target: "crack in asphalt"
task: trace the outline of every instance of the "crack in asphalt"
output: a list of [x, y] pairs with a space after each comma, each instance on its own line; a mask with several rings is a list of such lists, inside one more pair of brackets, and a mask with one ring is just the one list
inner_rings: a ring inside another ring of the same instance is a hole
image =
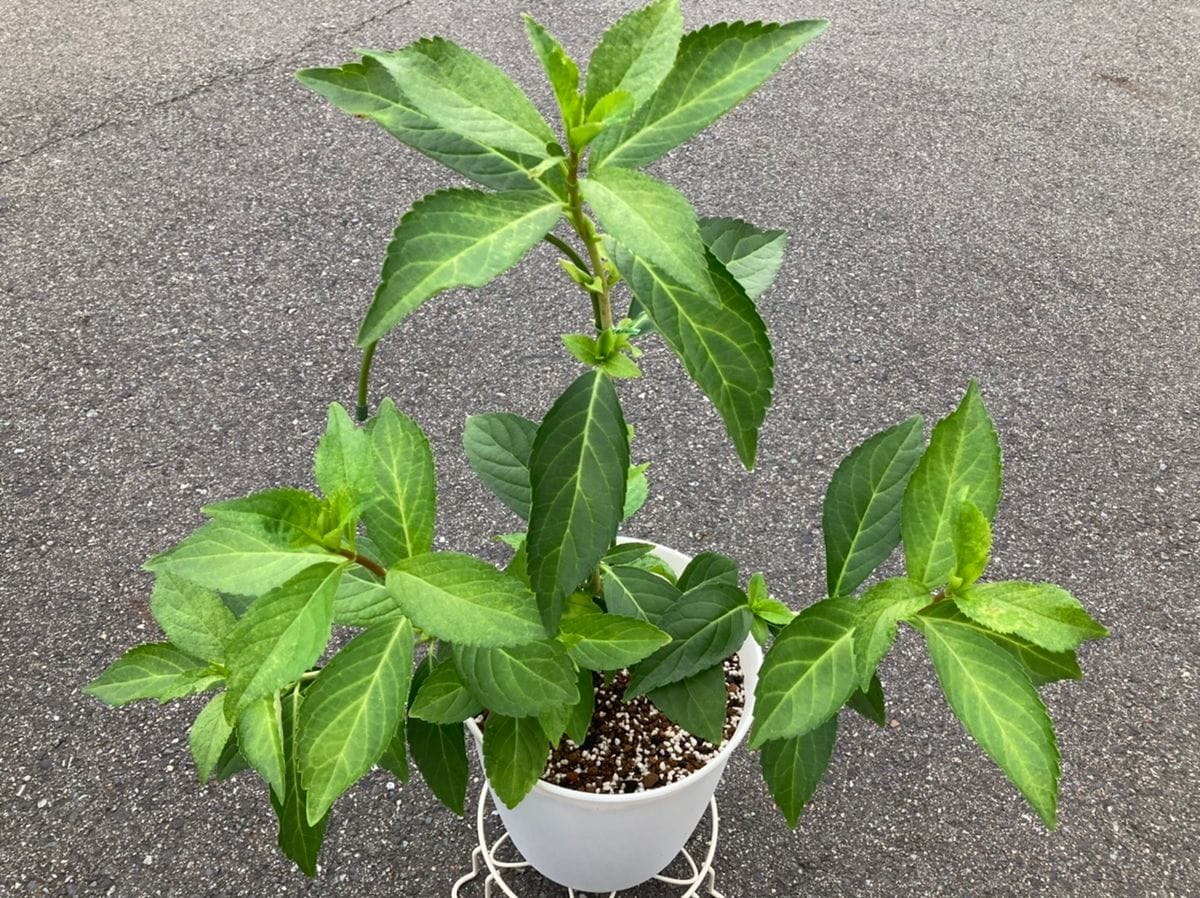
[[309, 40], [296, 47], [249, 68], [240, 68], [236, 71], [219, 73], [175, 95], [152, 102], [137, 115], [132, 109], [125, 115], [118, 115], [81, 129], [67, 133], [55, 135], [25, 151], [4, 159], [0, 159], [0, 169], [56, 147], [81, 139], [106, 128], [121, 124], [132, 124], [155, 112], [186, 101], [219, 85], [232, 82], [262, 73], [333, 37], [349, 35], [385, 18], [412, 4], [413, 0], [402, 0], [381, 11], [345, 27]]

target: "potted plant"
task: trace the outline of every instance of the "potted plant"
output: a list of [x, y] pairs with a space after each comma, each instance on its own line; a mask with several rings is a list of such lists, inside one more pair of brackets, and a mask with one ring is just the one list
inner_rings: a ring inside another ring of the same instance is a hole
[[[618, 382], [638, 375], [639, 342], [662, 339], [719, 413], [742, 462], [750, 468], [773, 389], [773, 352], [754, 302], [770, 285], [783, 256], [785, 234], [736, 220], [700, 218], [679, 191], [641, 170], [734, 107], [825, 26], [825, 22], [723, 23], [684, 33], [678, 0], [656, 0], [606, 30], [581, 79], [579, 67], [545, 29], [527, 16], [525, 25], [562, 113], [559, 135], [500, 69], [445, 39], [422, 40], [396, 51], [365, 51], [357, 63], [299, 72], [300, 82], [481, 186], [438, 190], [416, 203], [394, 230], [378, 288], [357, 336], [363, 355], [356, 418], [334, 403], [314, 457], [318, 492], [285, 486], [206, 506], [207, 523], [145, 566], [156, 575], [151, 608], [167, 639], [133, 647], [85, 688], [109, 704], [206, 694], [188, 738], [201, 782], [251, 769], [261, 777], [278, 818], [280, 848], [311, 876], [334, 801], [378, 764], [406, 780], [413, 765], [442, 802], [462, 814], [469, 774], [464, 722], [478, 741], [485, 772], [518, 848], [553, 880], [589, 891], [624, 888], [651, 876], [674, 856], [699, 818], [732, 747], [748, 734], [773, 797], [792, 827], [825, 772], [843, 707], [885, 722], [879, 667], [901, 622], [922, 633], [950, 707], [1048, 825], [1054, 827], [1059, 769], [1053, 729], [1035, 687], [1080, 674], [1074, 650], [1105, 632], [1064, 589], [1039, 583], [982, 583], [1000, 491], [1000, 445], [976, 384], [926, 441], [919, 416], [882, 431], [849, 453], [832, 478], [823, 506], [827, 594], [797, 613], [769, 594], [762, 575], [744, 578], [731, 558], [710, 550], [691, 559], [649, 543], [618, 541], [618, 531], [647, 496], [646, 465], [633, 464]], [[590, 309], [593, 331], [562, 337], [583, 368], [538, 422], [497, 411], [468, 419], [463, 442], [471, 467], [521, 523], [506, 570], [460, 552], [434, 551], [435, 487], [433, 452], [417, 423], [386, 400], [369, 416], [369, 372], [378, 342], [424, 302], [451, 288], [485, 285], [542, 243], [550, 244]], [[585, 870], [566, 842], [589, 826], [592, 839], [627, 842], [632, 856], [606, 849], [607, 867]], [[858, 590], [903, 544], [904, 572]], [[676, 829], [657, 847], [625, 813], [648, 816], [650, 830]]]

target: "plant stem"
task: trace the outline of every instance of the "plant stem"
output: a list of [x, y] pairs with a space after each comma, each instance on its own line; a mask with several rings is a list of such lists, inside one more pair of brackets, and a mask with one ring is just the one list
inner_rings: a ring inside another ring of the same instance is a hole
[[356, 563], [370, 571], [378, 577], [382, 579], [386, 578], [387, 571], [373, 560], [348, 549], [342, 548], [335, 550], [338, 554]]
[[590, 273], [597, 278], [601, 286], [599, 291], [591, 291], [596, 330], [600, 333], [613, 327], [612, 311], [608, 280], [605, 276], [600, 251], [600, 239], [593, 224], [584, 212], [582, 198], [578, 188], [578, 175], [580, 159], [578, 152], [572, 151], [569, 158], [567, 181], [567, 187], [571, 216], [571, 224], [584, 243], [590, 260]]
[[356, 413], [356, 420], [361, 423], [366, 421], [369, 416], [368, 393], [371, 366], [378, 343], [377, 339], [369, 344], [363, 353], [359, 374]]
[[559, 249], [577, 267], [584, 271], [588, 271], [588, 264], [576, 251], [573, 247], [560, 238], [553, 234], [548, 234], [543, 237], [543, 240]]

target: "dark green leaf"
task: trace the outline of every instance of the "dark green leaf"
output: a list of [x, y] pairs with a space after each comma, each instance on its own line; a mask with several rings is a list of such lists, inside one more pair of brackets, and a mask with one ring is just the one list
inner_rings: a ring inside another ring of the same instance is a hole
[[739, 579], [736, 563], [726, 555], [711, 551], [701, 553], [692, 558], [680, 576], [677, 585], [681, 591], [686, 592], [705, 583], [721, 583], [736, 587]]
[[979, 392], [977, 382], [972, 381], [959, 407], [935, 426], [930, 443], [910, 479], [903, 498], [901, 525], [908, 575], [933, 590], [947, 582], [955, 566], [954, 531], [958, 518], [960, 503], [965, 500], [974, 503], [989, 522], [994, 516], [1000, 495], [1001, 477], [1000, 447], [994, 427]]
[[787, 243], [787, 233], [781, 230], [762, 230], [744, 221], [731, 218], [703, 218], [699, 223], [702, 239], [709, 250], [725, 267], [728, 272], [742, 287], [751, 300], [757, 300], [771, 285], [782, 263]]
[[609, 612], [629, 617], [637, 617], [657, 625], [664, 615], [677, 605], [682, 592], [673, 584], [659, 575], [643, 569], [622, 564], [605, 567], [603, 577], [605, 603]]
[[496, 413], [471, 416], [467, 420], [462, 441], [469, 463], [484, 485], [490, 490], [509, 508], [524, 520], [529, 518], [531, 493], [529, 467], [529, 461], [538, 427], [536, 423], [514, 414]]
[[683, 36], [674, 65], [652, 95], [622, 129], [604, 133], [594, 145], [591, 166], [644, 167], [687, 140], [731, 109], [771, 76], [788, 57], [826, 28], [824, 20], [786, 23], [736, 22], [706, 26]]
[[156, 577], [151, 603], [151, 611], [172, 644], [187, 653], [208, 661], [222, 661], [224, 653], [224, 638], [237, 621], [235, 616], [216, 593], [168, 573], [164, 573]]
[[358, 334], [358, 343], [362, 348], [380, 339], [428, 299], [450, 288], [465, 286], [481, 287], [516, 264], [557, 222], [561, 214], [561, 201], [550, 195], [521, 190], [490, 193], [460, 187], [436, 192], [417, 202], [401, 220], [388, 247], [380, 284]]
[[986, 627], [999, 633], [1013, 633], [1051, 652], [1074, 651], [1083, 641], [1107, 637], [1108, 630], [1090, 617], [1080, 603], [1065, 590], [1053, 584], [1011, 581], [974, 585], [954, 597], [954, 602], [964, 614]]
[[442, 803], [459, 816], [463, 815], [468, 782], [468, 765], [463, 724], [441, 725], [431, 724], [411, 716], [407, 721], [408, 746], [413, 760], [431, 791]]
[[577, 745], [582, 745], [586, 740], [589, 727], [594, 713], [595, 695], [595, 690], [591, 671], [581, 668], [577, 672], [577, 688], [579, 692], [579, 700], [571, 707], [570, 712], [565, 728], [568, 738]]
[[877, 675], [873, 675], [867, 690], [858, 689], [848, 698], [847, 706], [868, 720], [881, 727], [885, 726], [887, 722], [885, 701], [882, 685]]
[[324, 838], [328, 820], [328, 813], [314, 825], [309, 824], [306, 812], [306, 796], [300, 774], [298, 748], [298, 734], [302, 697], [293, 689], [282, 698], [282, 723], [284, 752], [286, 760], [285, 797], [281, 800], [271, 791], [270, 798], [279, 823], [278, 842], [280, 848], [307, 876], [314, 877], [320, 848]]
[[611, 379], [593, 370], [576, 379], [550, 409], [538, 430], [530, 460], [532, 502], [527, 542], [527, 568], [547, 632], [555, 632], [565, 598], [593, 571], [615, 538], [622, 516], [629, 459], [627, 429]]
[[561, 633], [574, 639], [568, 646], [568, 655], [580, 666], [599, 671], [619, 670], [637, 663], [670, 641], [671, 637], [661, 629], [643, 620], [611, 614], [591, 614], [562, 620]]
[[890, 649], [895, 636], [898, 622], [910, 618], [933, 601], [925, 588], [905, 578], [893, 578], [876, 584], [867, 591], [857, 605], [858, 621], [853, 637], [858, 687], [866, 690], [878, 665]]
[[916, 618], [917, 627], [925, 637], [934, 667], [949, 704], [976, 742], [1002, 769], [1052, 830], [1055, 825], [1059, 772], [1059, 757], [1052, 724], [1033, 685], [1017, 660], [991, 640], [937, 608]]
[[475, 716], [483, 710], [482, 704], [468, 689], [459, 673], [453, 658], [448, 656], [435, 662], [431, 673], [417, 692], [410, 711], [411, 716], [436, 724], [457, 724]]
[[489, 783], [498, 798], [508, 807], [514, 807], [532, 789], [544, 770], [550, 747], [539, 720], [535, 717], [509, 717], [499, 714], [491, 714], [488, 718], [483, 737], [483, 762]]
[[683, 19], [678, 0], [656, 0], [647, 6], [628, 13], [608, 28], [591, 56], [588, 65], [585, 94], [586, 108], [591, 111], [602, 98], [617, 90], [627, 91], [639, 105], [650, 97], [674, 64], [682, 33]]
[[791, 828], [795, 828], [803, 808], [815, 792], [827, 770], [836, 740], [837, 720], [836, 714], [817, 728], [793, 737], [767, 742], [762, 746], [761, 763], [762, 775], [775, 801]]
[[830, 596], [850, 595], [893, 551], [900, 540], [901, 504], [906, 486], [923, 450], [923, 419], [915, 417], [875, 435], [858, 446], [840, 463], [831, 480], [823, 505], [823, 527], [826, 556], [827, 589]]
[[755, 718], [750, 747], [758, 747], [769, 741], [793, 737], [815, 729], [837, 712], [857, 687], [853, 640], [857, 615], [856, 603], [850, 599], [831, 598], [807, 607], [781, 632], [764, 659], [756, 689]]
[[98, 677], [83, 687], [83, 691], [110, 705], [120, 706], [139, 699], [154, 699], [165, 702], [209, 689], [221, 682], [221, 678], [212, 667], [205, 662], [180, 650], [168, 642], [136, 645], [111, 665]]
[[455, 661], [462, 679], [477, 699], [491, 711], [516, 717], [535, 716], [562, 705], [575, 703], [578, 699], [575, 670], [562, 644], [551, 639], [513, 647], [480, 647], [455, 645]]
[[653, 544], [638, 542], [619, 542], [604, 554], [602, 563], [611, 567], [632, 564], [656, 550]]
[[546, 637], [535, 598], [521, 581], [476, 558], [459, 553], [429, 553], [400, 561], [388, 571], [387, 585], [403, 612], [424, 632], [457, 644], [483, 646], [518, 645]]
[[657, 688], [647, 693], [647, 697], [670, 720], [690, 733], [713, 744], [721, 744], [727, 713], [728, 695], [723, 664], [718, 663], [686, 678]]
[[406, 720], [402, 718], [378, 762], [379, 767], [393, 774], [402, 783], [407, 783], [411, 775], [408, 763]]
[[233, 726], [226, 719], [223, 708], [226, 694], [222, 692], [214, 696], [201, 711], [195, 720], [189, 732], [189, 745], [197, 770], [198, 778], [202, 786], [206, 784], [219, 762], [233, 734]]

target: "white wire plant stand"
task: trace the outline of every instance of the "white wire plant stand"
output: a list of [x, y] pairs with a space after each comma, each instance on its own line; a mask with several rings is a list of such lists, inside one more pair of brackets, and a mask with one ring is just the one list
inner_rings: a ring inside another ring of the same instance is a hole
[[[487, 826], [490, 792], [485, 784], [480, 793], [477, 814], [477, 829], [479, 844], [471, 853], [472, 870], [458, 879], [452, 887], [451, 898], [467, 898], [468, 892], [462, 891], [487, 871], [482, 881], [484, 898], [495, 898], [498, 894], [511, 898], [522, 898], [505, 879], [505, 875], [532, 868], [525, 860], [501, 860], [501, 854], [508, 845], [507, 854], [520, 857], [510, 843], [508, 832], [503, 832], [490, 840]], [[704, 860], [699, 863], [685, 847], [678, 857], [691, 873], [682, 879], [659, 874], [653, 879], [670, 887], [684, 889], [676, 898], [726, 898], [723, 894], [716, 890], [713, 864], [719, 833], [719, 817], [715, 798], [709, 802], [708, 813], [710, 828]], [[580, 898], [584, 895], [594, 895], [566, 888], [568, 898]], [[623, 892], [610, 892], [606, 898], [616, 898], [620, 894], [633, 894], [628, 889]]]

